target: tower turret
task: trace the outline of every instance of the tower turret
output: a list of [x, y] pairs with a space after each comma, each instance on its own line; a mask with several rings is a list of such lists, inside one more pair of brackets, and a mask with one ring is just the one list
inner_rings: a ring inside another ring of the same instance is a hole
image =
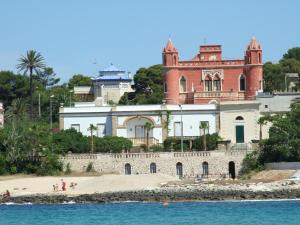
[[178, 65], [178, 52], [174, 45], [173, 44], [171, 40], [172, 39], [169, 39], [164, 49], [163, 50], [163, 65], [168, 66], [174, 66]]
[[164, 69], [164, 87], [165, 99], [168, 104], [178, 104], [179, 94], [179, 72], [177, 67], [179, 58], [178, 57], [178, 52], [177, 50], [170, 39], [169, 39], [162, 53]]
[[253, 37], [247, 47], [245, 55], [245, 64], [247, 65], [246, 70], [246, 98], [249, 99], [255, 99], [257, 92], [262, 92], [263, 90], [263, 73], [262, 54], [262, 50], [261, 46], [257, 41], [255, 37]]

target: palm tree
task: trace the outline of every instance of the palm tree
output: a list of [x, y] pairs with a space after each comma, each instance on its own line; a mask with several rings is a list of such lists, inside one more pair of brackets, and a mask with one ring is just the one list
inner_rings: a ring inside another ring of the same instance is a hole
[[262, 126], [267, 124], [267, 122], [271, 120], [271, 116], [270, 115], [266, 115], [266, 116], [261, 117], [258, 119], [258, 123], [260, 127], [259, 139], [261, 142], [262, 138]]
[[154, 128], [154, 125], [152, 123], [146, 122], [144, 126], [144, 129], [146, 129], [146, 148], [148, 152], [149, 146], [149, 136], [150, 130]]
[[98, 129], [97, 128], [95, 125], [91, 124], [90, 125], [88, 129], [89, 132], [90, 130], [91, 134], [91, 153], [94, 153], [94, 145], [93, 132]]
[[202, 130], [203, 130], [203, 143], [204, 151], [208, 150], [207, 149], [206, 138], [206, 131], [208, 128], [208, 123], [204, 121], [201, 121], [200, 124], [199, 128]]
[[27, 50], [26, 56], [21, 56], [21, 58], [17, 61], [21, 62], [16, 66], [19, 71], [23, 71], [25, 75], [29, 70], [29, 75], [30, 103], [30, 116], [32, 119], [33, 115], [33, 72], [36, 72], [34, 73], [39, 74], [41, 69], [45, 68], [44, 59], [41, 53], [37, 52], [34, 50], [29, 50], [28, 52]]

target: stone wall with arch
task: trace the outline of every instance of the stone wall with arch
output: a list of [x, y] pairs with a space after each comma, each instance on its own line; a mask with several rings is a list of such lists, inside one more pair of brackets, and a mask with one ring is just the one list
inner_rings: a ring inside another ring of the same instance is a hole
[[205, 177], [212, 178], [220, 178], [229, 177], [229, 162], [234, 162], [236, 174], [237, 176], [241, 168], [243, 159], [249, 151], [219, 151], [202, 152], [187, 152], [183, 153], [179, 152], [142, 153], [132, 153], [110, 154], [69, 154], [62, 158], [65, 166], [69, 163], [71, 170], [80, 172], [84, 171], [89, 163], [92, 162], [95, 170], [104, 173], [108, 173], [125, 174], [125, 164], [127, 169], [129, 164], [130, 166], [131, 174], [151, 174], [150, 165], [155, 163], [155, 172], [158, 173], [167, 174], [173, 176], [177, 176], [177, 169], [176, 165], [181, 164], [182, 166], [182, 177], [203, 177], [203, 164], [207, 163], [208, 173]]

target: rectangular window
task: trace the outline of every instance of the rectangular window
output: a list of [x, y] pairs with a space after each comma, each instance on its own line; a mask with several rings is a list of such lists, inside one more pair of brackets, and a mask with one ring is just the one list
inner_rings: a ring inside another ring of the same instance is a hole
[[205, 80], [205, 91], [212, 91], [212, 81], [210, 80]]
[[221, 91], [221, 81], [219, 80], [215, 80], [213, 81], [214, 83], [214, 91]]
[[181, 122], [174, 122], [174, 136], [176, 137], [180, 137], [181, 135]]
[[144, 138], [145, 136], [144, 126], [135, 126], [135, 138]]
[[77, 132], [80, 132], [80, 124], [71, 124], [71, 128], [75, 129]]
[[97, 124], [97, 136], [100, 137], [104, 137], [106, 134], [106, 129], [105, 124]]
[[[205, 130], [205, 134], [209, 134], [209, 121], [200, 121], [199, 127], [200, 131], [200, 135], [201, 137], [204, 133]], [[206, 127], [205, 129], [203, 128]]]

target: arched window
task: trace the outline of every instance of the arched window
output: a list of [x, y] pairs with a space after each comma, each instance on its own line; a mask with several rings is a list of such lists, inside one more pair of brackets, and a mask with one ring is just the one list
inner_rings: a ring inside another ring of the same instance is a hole
[[240, 121], [245, 119], [241, 116], [237, 116], [235, 120], [240, 120]]
[[163, 65], [166, 65], [166, 55], [163, 55]]
[[167, 89], [167, 83], [165, 81], [164, 86], [164, 91], [166, 94], [168, 90]]
[[208, 176], [209, 175], [209, 171], [208, 164], [207, 162], [203, 162], [202, 165], [203, 174], [202, 172], [203, 176]]
[[241, 75], [239, 81], [240, 91], [245, 91], [246, 89], [246, 80], [244, 75]]
[[261, 57], [261, 53], [259, 51], [258, 56], [258, 63], [261, 63], [262, 62]]
[[151, 163], [150, 166], [150, 173], [156, 173], [156, 164], [155, 163]]
[[126, 163], [125, 166], [125, 175], [130, 175], [131, 173], [131, 165], [128, 163]]
[[214, 77], [213, 85], [214, 87], [214, 91], [221, 91], [221, 81], [218, 75]]
[[175, 66], [177, 63], [177, 59], [176, 55], [172, 58], [174, 58], [173, 62]]
[[183, 93], [187, 91], [187, 86], [186, 88], [187, 84], [186, 79], [183, 75], [180, 80], [180, 92]]
[[210, 76], [206, 76], [205, 81], [205, 91], [212, 91], [212, 81]]
[[179, 175], [179, 178], [182, 178], [183, 174], [183, 166], [181, 162], [178, 162], [176, 165], [176, 173], [178, 177]]

